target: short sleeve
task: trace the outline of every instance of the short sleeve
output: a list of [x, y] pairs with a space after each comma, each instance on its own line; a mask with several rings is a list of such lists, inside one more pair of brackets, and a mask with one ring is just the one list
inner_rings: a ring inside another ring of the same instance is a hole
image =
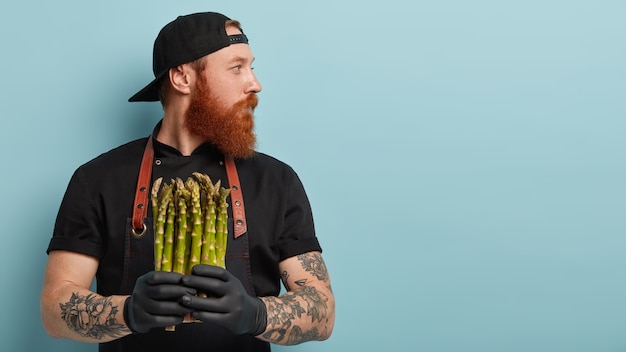
[[93, 199], [93, 195], [89, 189], [83, 170], [79, 168], [74, 173], [70, 180], [59, 209], [55, 223], [53, 235], [49, 244], [47, 251], [49, 253], [54, 250], [66, 250], [80, 253], [98, 258], [102, 257], [102, 241], [97, 209]]
[[311, 251], [321, 251], [322, 249], [316, 236], [311, 206], [303, 185], [296, 173], [292, 171], [292, 176], [288, 181], [286, 206], [284, 216], [283, 228], [281, 234], [279, 242], [280, 250], [280, 260]]

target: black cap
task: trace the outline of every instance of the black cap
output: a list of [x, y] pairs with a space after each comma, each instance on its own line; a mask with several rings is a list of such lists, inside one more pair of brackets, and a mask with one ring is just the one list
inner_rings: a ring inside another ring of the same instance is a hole
[[172, 68], [195, 60], [235, 43], [248, 43], [246, 35], [226, 35], [225, 22], [230, 19], [222, 14], [211, 12], [204, 12], [180, 16], [162, 28], [154, 42], [153, 55], [153, 71], [155, 79], [129, 99], [129, 102], [144, 101], [158, 101], [158, 81]]

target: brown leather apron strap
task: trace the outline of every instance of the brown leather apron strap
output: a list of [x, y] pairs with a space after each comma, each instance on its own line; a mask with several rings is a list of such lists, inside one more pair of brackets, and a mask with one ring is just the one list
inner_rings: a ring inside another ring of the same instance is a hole
[[235, 163], [233, 157], [226, 157], [225, 160], [226, 171], [230, 189], [231, 189], [230, 194], [232, 207], [234, 234], [234, 238], [237, 238], [247, 232], [247, 228], [245, 210], [242, 192]]
[[[147, 216], [148, 202], [148, 195], [150, 190], [150, 186], [152, 169], [152, 163], [154, 156], [154, 152], [152, 140], [152, 135], [148, 139], [144, 152], [139, 172], [138, 181], [133, 205], [132, 232], [135, 237], [142, 237], [146, 230], [146, 226], [144, 220]], [[235, 163], [232, 157], [226, 157], [225, 160], [226, 173], [231, 191], [230, 195], [231, 199], [233, 218], [234, 238], [237, 238], [245, 233], [247, 230], [245, 211], [242, 192]]]
[[133, 206], [132, 229], [132, 234], [137, 237], [141, 237], [146, 231], [146, 225], [144, 221], [147, 213], [148, 205], [148, 195], [150, 188], [152, 165], [154, 154], [152, 142], [152, 135], [148, 139], [142, 159], [138, 179]]

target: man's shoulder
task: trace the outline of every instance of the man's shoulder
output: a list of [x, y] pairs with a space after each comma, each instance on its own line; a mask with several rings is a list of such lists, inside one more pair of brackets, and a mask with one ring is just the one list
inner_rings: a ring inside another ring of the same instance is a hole
[[273, 156], [260, 152], [256, 152], [251, 158], [245, 159], [244, 163], [248, 163], [256, 167], [265, 168], [272, 170], [279, 170], [293, 172], [293, 170], [290, 165], [283, 161]]
[[288, 163], [273, 156], [260, 152], [256, 152], [253, 157], [240, 161], [244, 173], [251, 173], [258, 176], [263, 175], [273, 178], [280, 179], [284, 181], [297, 177], [296, 171]]
[[139, 161], [140, 161], [147, 142], [147, 137], [128, 142], [103, 153], [84, 164], [80, 168], [97, 172], [108, 172], [116, 168], [124, 168], [130, 166], [137, 168], [139, 167]]

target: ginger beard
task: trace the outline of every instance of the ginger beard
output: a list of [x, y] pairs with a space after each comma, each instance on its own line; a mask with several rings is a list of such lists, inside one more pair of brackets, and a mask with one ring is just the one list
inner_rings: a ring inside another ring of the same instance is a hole
[[212, 91], [205, 77], [202, 74], [196, 84], [196, 88], [191, 98], [190, 104], [185, 116], [185, 126], [192, 134], [200, 136], [217, 147], [223, 154], [236, 158], [246, 158], [251, 156], [255, 153], [256, 137], [254, 130], [254, 119], [253, 112], [258, 103], [258, 98], [255, 93], [251, 93], [244, 99], [229, 107], [224, 105]]

